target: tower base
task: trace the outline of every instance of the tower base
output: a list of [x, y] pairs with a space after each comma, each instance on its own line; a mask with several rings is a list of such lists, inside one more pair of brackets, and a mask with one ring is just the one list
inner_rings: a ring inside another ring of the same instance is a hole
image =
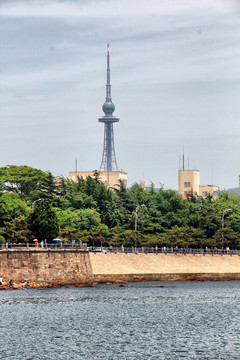
[[[122, 180], [124, 185], [127, 186], [127, 173], [122, 171], [100, 171], [100, 178], [99, 176], [100, 181], [104, 183], [107, 187], [117, 188], [117, 185], [119, 185], [119, 180]], [[73, 172], [69, 172], [69, 178], [70, 180], [77, 181], [78, 176], [79, 177], [85, 179], [89, 176], [94, 177], [94, 171], [71, 171]]]

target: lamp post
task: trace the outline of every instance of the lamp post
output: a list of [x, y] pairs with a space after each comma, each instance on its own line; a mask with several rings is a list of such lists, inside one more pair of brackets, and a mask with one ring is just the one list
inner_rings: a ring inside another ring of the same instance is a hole
[[31, 207], [32, 209], [33, 210], [35, 206], [35, 203], [42, 200], [40, 197], [39, 199], [38, 199], [33, 202]]
[[138, 211], [140, 207], [145, 206], [145, 204], [140, 204], [142, 205], [137, 206], [135, 212], [135, 253], [136, 251], [136, 239], [137, 233], [136, 235], [137, 231], [137, 217]]
[[224, 233], [223, 235], [224, 223], [224, 218], [225, 214], [227, 211], [231, 211], [233, 209], [230, 208], [225, 210], [224, 209], [222, 216], [222, 242], [223, 244]]

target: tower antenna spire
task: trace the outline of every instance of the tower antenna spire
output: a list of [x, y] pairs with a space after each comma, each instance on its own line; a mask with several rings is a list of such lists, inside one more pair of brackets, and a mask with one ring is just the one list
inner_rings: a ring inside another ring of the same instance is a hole
[[110, 63], [109, 44], [107, 44], [107, 73], [106, 96], [106, 100], [102, 107], [103, 111], [105, 115], [98, 119], [98, 121], [104, 123], [104, 142], [102, 160], [100, 168], [100, 171], [109, 171], [118, 170], [115, 153], [114, 145], [113, 122], [119, 122], [119, 119], [112, 115], [115, 109], [115, 105], [112, 101], [111, 95], [110, 72]]
[[112, 100], [111, 96], [111, 92], [110, 75], [110, 57], [109, 48], [109, 44], [107, 44], [107, 76], [106, 93], [106, 102], [111, 102]]

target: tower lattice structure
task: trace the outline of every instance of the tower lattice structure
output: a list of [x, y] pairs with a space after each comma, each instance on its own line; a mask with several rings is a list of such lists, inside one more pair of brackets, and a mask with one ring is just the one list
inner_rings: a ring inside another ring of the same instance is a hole
[[103, 111], [105, 115], [98, 119], [98, 121], [104, 123], [104, 140], [102, 160], [100, 168], [100, 171], [111, 171], [118, 170], [114, 146], [114, 140], [113, 123], [119, 122], [119, 118], [117, 118], [112, 115], [115, 109], [115, 105], [112, 101], [111, 95], [110, 72], [110, 63], [109, 44], [107, 44], [107, 75], [106, 94], [106, 98], [105, 102], [102, 107]]

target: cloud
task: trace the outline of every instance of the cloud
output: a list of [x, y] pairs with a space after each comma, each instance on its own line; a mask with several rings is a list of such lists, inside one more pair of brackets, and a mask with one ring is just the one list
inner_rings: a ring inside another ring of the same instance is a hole
[[160, 15], [169, 15], [186, 13], [191, 14], [193, 13], [198, 14], [207, 10], [212, 13], [233, 13], [236, 9], [236, 5], [234, 1], [228, 1], [216, 0], [212, 1], [202, 0], [201, 1], [195, 0], [161, 0], [163, 1], [155, 0], [116, 0], [80, 1], [82, 2], [70, 1], [32, 0], [27, 1], [13, 1], [9, 0], [2, 3], [1, 16], [10, 17], [56, 17], [65, 18], [69, 17], [78, 18], [106, 18], [110, 19], [125, 16], [125, 17], [132, 16], [137, 17], [149, 15], [153, 17]]
[[[37, 51], [40, 57], [45, 57], [43, 64], [36, 60], [33, 69], [29, 68], [28, 61], [23, 60], [18, 69], [16, 64], [14, 70], [10, 69], [7, 62], [1, 80], [1, 84], [6, 87], [27, 85], [38, 86], [45, 83], [62, 81], [73, 78], [77, 73], [79, 77], [89, 74], [90, 78], [94, 76], [98, 78], [95, 70], [99, 70], [103, 63], [96, 62], [96, 55], [100, 58], [102, 51], [102, 38], [106, 43], [109, 36], [115, 50], [113, 67], [115, 78], [119, 85], [127, 84], [130, 78], [136, 84], [143, 84], [172, 83], [198, 81], [213, 81], [221, 79], [240, 79], [240, 71], [236, 71], [238, 67], [239, 49], [237, 45], [240, 35], [239, 21], [234, 13], [234, 2], [215, 0], [210, 2], [205, 0], [199, 1], [183, 1], [133, 0], [129, 2], [124, 0], [106, 1], [29, 1], [7, 1], [2, 4], [1, 14], [2, 18], [15, 17], [26, 17], [26, 36], [29, 42], [32, 36], [29, 30], [38, 33], [41, 27], [42, 38], [34, 38], [29, 46], [24, 46], [25, 51]], [[87, 22], [77, 22], [74, 26], [66, 25], [68, 34], [74, 31], [78, 37], [78, 41], [66, 37], [60, 29], [60, 24], [55, 30], [55, 36], [50, 31], [52, 24], [47, 23], [44, 27], [44, 18], [50, 17], [57, 18], [88, 18]], [[22, 44], [16, 41], [11, 51], [23, 53]], [[2, 51], [6, 55], [10, 44], [14, 42], [13, 38], [7, 35], [6, 46]], [[51, 64], [50, 49], [56, 49], [56, 63]], [[28, 24], [28, 19], [34, 17], [42, 18]], [[95, 43], [93, 36], [100, 37], [101, 42]], [[34, 55], [26, 52], [26, 56], [31, 59]], [[89, 31], [89, 21], [92, 21], [90, 33]], [[20, 24], [16, 31], [22, 32]], [[87, 59], [81, 59], [83, 52]], [[62, 57], [62, 64], [57, 64]], [[113, 17], [114, 21], [107, 20]], [[48, 42], [48, 52], [46, 50]], [[74, 54], [74, 59], [70, 56]]]
[[2, 74], [1, 79], [1, 85], [6, 88], [10, 87], [25, 86], [31, 85], [38, 88], [41, 84], [45, 84], [51, 82], [56, 82], [69, 80], [75, 78], [74, 83], [76, 80], [76, 74], [77, 74], [79, 81], [83, 75], [86, 77], [88, 73], [92, 73], [101, 68], [97, 65], [95, 61], [88, 60], [86, 61], [82, 61], [81, 64], [71, 63], [65, 63], [64, 65], [46, 66], [44, 67], [39, 64], [39, 68], [35, 70], [21, 71], [12, 72]]
[[[168, 0], [50, 1], [1, 1], [1, 15], [0, 32], [3, 40], [0, 45], [1, 95], [0, 101], [2, 140], [2, 163], [26, 163], [45, 169], [50, 169], [57, 174], [67, 174], [72, 159], [72, 165], [78, 153], [82, 169], [95, 168], [101, 160], [103, 128], [96, 120], [102, 113], [101, 107], [105, 97], [106, 65], [106, 43], [110, 41], [112, 94], [116, 107], [116, 116], [120, 116], [120, 123], [115, 126], [115, 140], [118, 164], [129, 172], [130, 183], [139, 179], [143, 172], [156, 183], [163, 178], [166, 187], [176, 187], [178, 158], [183, 142], [203, 174], [209, 158], [213, 157], [219, 176], [216, 183], [233, 185], [236, 164], [233, 160], [239, 153], [239, 89], [240, 69], [238, 64], [240, 31], [238, 9], [235, 1], [225, 0]], [[219, 161], [219, 152], [224, 146], [224, 139], [228, 144]], [[34, 148], [34, 158], [32, 153], [29, 148]], [[220, 173], [223, 166], [227, 171]], [[13, 140], [15, 146], [8, 146]], [[47, 154], [43, 160], [42, 153]]]

